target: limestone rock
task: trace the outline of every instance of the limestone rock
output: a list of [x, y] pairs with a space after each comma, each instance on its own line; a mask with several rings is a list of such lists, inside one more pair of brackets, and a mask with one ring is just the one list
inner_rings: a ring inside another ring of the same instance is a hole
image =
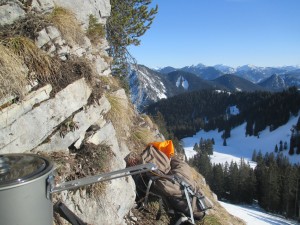
[[110, 15], [111, 6], [109, 0], [96, 1], [94, 0], [84, 0], [86, 1], [78, 0], [54, 0], [54, 3], [59, 6], [66, 8], [72, 11], [75, 15], [78, 20], [82, 25], [84, 29], [87, 29], [89, 24], [89, 15], [93, 15], [97, 18], [100, 23], [104, 23], [106, 22], [106, 18]]
[[[104, 225], [111, 224], [115, 224], [126, 225], [124, 217], [130, 210], [133, 207], [135, 198], [135, 185], [133, 180], [130, 176], [126, 178], [120, 178], [108, 181], [104, 192], [99, 198], [91, 198], [87, 196], [85, 190], [78, 190], [74, 193], [65, 191], [62, 194], [62, 200], [68, 207], [71, 210], [84, 221], [90, 224]], [[117, 158], [112, 158], [111, 161], [116, 164], [119, 159]], [[115, 169], [117, 168], [111, 167]]]
[[45, 27], [44, 29], [41, 30], [38, 34], [38, 36], [36, 40], [36, 45], [40, 48], [49, 42], [50, 42], [50, 38], [46, 31]]
[[33, 92], [28, 95], [19, 103], [12, 104], [12, 105], [0, 111], [0, 129], [4, 129], [3, 128], [8, 126], [18, 119], [18, 118], [26, 113], [31, 110], [34, 105], [38, 104], [47, 99], [49, 99], [52, 89], [51, 85], [47, 85], [42, 88], [38, 89], [38, 90]]
[[123, 159], [130, 153], [130, 151], [127, 145], [124, 141], [121, 141], [120, 144], [120, 152]]
[[31, 9], [37, 12], [48, 12], [52, 11], [55, 6], [54, 2], [51, 0], [32, 0], [31, 7], [33, 8]]
[[[116, 133], [114, 128], [111, 122], [110, 122], [106, 124], [99, 130], [93, 135], [87, 139], [88, 144], [89, 143], [92, 143], [96, 145], [103, 144], [109, 145], [114, 153], [115, 154], [120, 154], [120, 150], [119, 146], [118, 141], [116, 138]], [[123, 159], [123, 165], [125, 168], [125, 162]]]
[[56, 94], [55, 98], [46, 101], [41, 103], [40, 106], [33, 109], [20, 117], [10, 125], [0, 130], [0, 153], [16, 153], [29, 151], [36, 147], [46, 139], [56, 128], [59, 124], [72, 115], [71, 114], [85, 105], [91, 93], [91, 90], [83, 78], [74, 82], [58, 93]]
[[[72, 122], [74, 127], [72, 128], [75, 130], [69, 130], [63, 137], [62, 130], [58, 130], [54, 135], [50, 137], [50, 140], [46, 143], [39, 146], [34, 150], [35, 152], [42, 151], [50, 152], [51, 151], [58, 151], [66, 149], [72, 144], [76, 141], [80, 139], [82, 140], [85, 135], [86, 130], [92, 125], [101, 119], [102, 119], [102, 115], [108, 112], [110, 108], [110, 105], [108, 101], [105, 97], [101, 97], [99, 105], [94, 105], [90, 106], [86, 109], [79, 112], [79, 113], [75, 114]], [[80, 143], [78, 143], [78, 147], [80, 147]]]
[[[103, 192], [99, 199], [92, 199], [87, 197], [85, 192], [76, 191], [74, 195], [65, 193], [63, 195], [63, 200], [71, 210], [87, 223], [103, 225], [110, 224], [119, 224], [126, 225], [124, 217], [135, 204], [135, 184], [132, 177], [126, 177], [122, 178], [114, 179], [107, 183], [104, 194]], [[96, 145], [105, 144], [109, 145], [114, 153], [114, 156], [110, 160], [110, 168], [113, 168], [113, 171], [125, 168], [125, 162], [118, 146], [118, 142], [114, 128], [111, 123], [107, 123], [87, 141]]]
[[98, 74], [103, 74], [101, 73], [109, 68], [109, 64], [105, 62], [103, 58], [99, 56], [96, 56], [94, 60], [95, 62], [95, 64], [96, 70]]
[[25, 12], [20, 6], [20, 5], [13, 1], [7, 1], [7, 3], [1, 4], [0, 7], [0, 25], [12, 24], [15, 21], [21, 18], [24, 18], [25, 16]]

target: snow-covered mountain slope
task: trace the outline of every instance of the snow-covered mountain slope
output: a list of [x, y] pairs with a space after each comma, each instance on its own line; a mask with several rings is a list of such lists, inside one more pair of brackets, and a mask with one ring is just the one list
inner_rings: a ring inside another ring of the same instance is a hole
[[216, 64], [218, 65], [214, 65], [213, 67], [218, 70], [225, 74], [232, 74], [236, 72], [236, 69], [232, 67], [226, 65], [220, 64]]
[[141, 65], [136, 65], [138, 66], [133, 66], [130, 74], [128, 78], [129, 80], [130, 89], [131, 95], [131, 99], [134, 104], [138, 110], [142, 110], [145, 106], [164, 98], [167, 98], [167, 90], [165, 85], [160, 75], [156, 72], [146, 67]]
[[[289, 143], [291, 135], [291, 130], [292, 126], [297, 124], [298, 117], [292, 117], [286, 124], [270, 132], [268, 127], [259, 134], [259, 138], [254, 136], [245, 136], [245, 130], [246, 124], [243, 124], [231, 130], [231, 137], [227, 139], [227, 146], [223, 146], [222, 132], [218, 132], [217, 130], [206, 132], [202, 130], [195, 134], [194, 136], [182, 139], [185, 151], [187, 158], [191, 157], [196, 153], [193, 149], [194, 144], [199, 142], [201, 138], [205, 139], [209, 139], [214, 138], [215, 142], [214, 149], [214, 153], [211, 157], [212, 163], [222, 163], [234, 161], [239, 162], [241, 157], [248, 161], [254, 168], [255, 163], [251, 161], [253, 150], [261, 151], [263, 155], [267, 152], [274, 152], [275, 147], [276, 143], [279, 147], [279, 141], [287, 142], [289, 150]], [[300, 156], [296, 155], [290, 156], [288, 153], [288, 149], [281, 152], [285, 156], [287, 156], [292, 163], [300, 163]]]

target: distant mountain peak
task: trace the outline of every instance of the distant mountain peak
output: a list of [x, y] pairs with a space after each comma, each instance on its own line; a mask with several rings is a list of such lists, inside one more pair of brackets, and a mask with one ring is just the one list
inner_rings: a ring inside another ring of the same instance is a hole
[[261, 68], [251, 64], [245, 64], [247, 65], [239, 66], [235, 69], [238, 71], [246, 71], [259, 69]]
[[273, 91], [279, 91], [284, 89], [288, 87], [287, 86], [286, 83], [282, 77], [276, 74], [274, 74], [271, 76], [259, 83], [259, 85]]

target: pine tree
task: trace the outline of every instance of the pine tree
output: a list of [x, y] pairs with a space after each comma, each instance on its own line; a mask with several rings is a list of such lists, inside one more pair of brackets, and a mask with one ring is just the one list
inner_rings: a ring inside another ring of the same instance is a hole
[[296, 139], [295, 134], [296, 130], [294, 126], [291, 130], [292, 135], [291, 133], [290, 143], [289, 154], [290, 155], [294, 155], [295, 151], [294, 150], [296, 143]]
[[283, 143], [281, 139], [279, 145], [279, 150], [280, 152], [283, 151]]
[[112, 56], [114, 60], [113, 63], [113, 70], [114, 74], [119, 75], [126, 75], [128, 71], [128, 54], [127, 47], [130, 45], [134, 45], [136, 46], [140, 44], [139, 38], [149, 29], [153, 21], [158, 10], [158, 6], [150, 9], [150, 4], [152, 0], [111, 0], [111, 15], [107, 21], [107, 39], [110, 45], [110, 56]]
[[261, 150], [259, 150], [257, 154], [256, 161], [257, 163], [261, 163], [259, 162], [263, 161], [263, 156]]
[[213, 145], [215, 145], [215, 141], [213, 137], [211, 140]]
[[210, 139], [208, 139], [203, 142], [204, 144], [204, 150], [208, 155], [212, 155], [213, 153], [213, 145]]
[[227, 142], [225, 137], [224, 139], [223, 144], [223, 146], [227, 146]]
[[254, 121], [250, 120], [248, 122], [247, 120], [246, 129], [246, 137], [247, 135], [252, 136], [253, 134], [253, 122]]
[[211, 185], [210, 185], [212, 189], [217, 195], [219, 199], [225, 196], [224, 185], [224, 176], [222, 166], [221, 164], [216, 164], [218, 165], [213, 166], [213, 176]]
[[201, 136], [199, 143], [199, 146], [202, 151], [204, 147], [204, 140]]
[[194, 151], [199, 152], [200, 150], [200, 148], [198, 144], [196, 143], [195, 142], [193, 149]]
[[257, 153], [255, 148], [252, 154], [252, 161], [256, 162], [257, 158]]
[[208, 183], [210, 183], [212, 179], [212, 167], [209, 156], [205, 153], [205, 152], [201, 151], [200, 152], [196, 154], [193, 158], [194, 159], [191, 159], [189, 163], [193, 166], [196, 167], [199, 172], [200, 173], [204, 176]]
[[278, 145], [276, 143], [275, 147], [274, 151], [276, 152], [274, 153], [278, 153]]
[[231, 162], [231, 163], [229, 167], [228, 186], [228, 190], [230, 194], [229, 195], [229, 200], [233, 201], [234, 202], [238, 202], [239, 196], [239, 170], [237, 165], [235, 162]]

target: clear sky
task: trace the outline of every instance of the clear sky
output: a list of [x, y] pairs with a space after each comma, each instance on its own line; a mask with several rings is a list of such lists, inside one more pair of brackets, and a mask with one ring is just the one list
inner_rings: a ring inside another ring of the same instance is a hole
[[201, 63], [210, 66], [218, 64], [223, 64], [234, 67], [249, 64], [260, 66], [300, 65], [300, 0], [152, 0], [152, 4], [158, 4], [159, 10], [151, 27], [141, 39], [141, 45], [137, 47], [130, 47], [130, 51], [137, 60], [139, 64], [145, 65], [151, 68], [168, 66], [181, 67]]

